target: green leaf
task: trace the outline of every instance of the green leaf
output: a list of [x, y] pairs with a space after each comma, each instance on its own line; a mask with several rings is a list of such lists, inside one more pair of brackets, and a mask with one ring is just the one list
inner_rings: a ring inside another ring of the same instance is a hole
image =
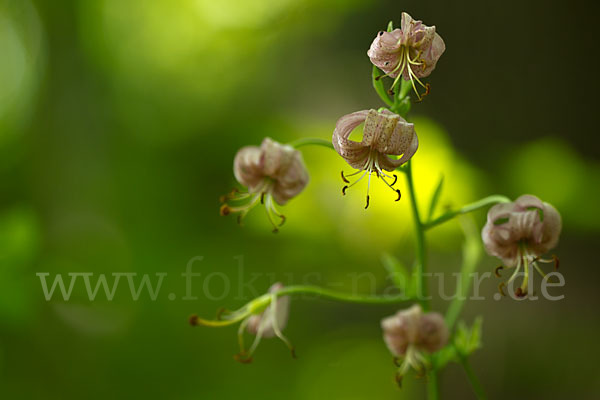
[[481, 339], [482, 333], [482, 317], [478, 316], [471, 327], [469, 329], [462, 320], [458, 325], [454, 340], [454, 346], [461, 357], [467, 357], [476, 350], [482, 347]]
[[409, 271], [406, 268], [397, 258], [393, 256], [388, 253], [383, 253], [381, 257], [381, 262], [391, 278], [397, 288], [406, 294], [410, 293], [410, 288], [411, 284]]
[[383, 75], [377, 67], [373, 64], [372, 75], [372, 85], [376, 92], [379, 96], [389, 107], [393, 107], [394, 103], [392, 101], [389, 97], [383, 83], [382, 79], [378, 77]]
[[437, 185], [437, 186], [431, 198], [431, 200], [429, 209], [427, 217], [427, 221], [430, 221], [432, 218], [440, 198], [442, 192], [444, 180], [444, 176], [442, 174]]

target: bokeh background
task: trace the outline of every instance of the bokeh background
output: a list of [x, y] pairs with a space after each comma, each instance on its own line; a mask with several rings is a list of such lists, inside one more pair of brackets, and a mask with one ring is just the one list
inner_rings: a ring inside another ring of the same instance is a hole
[[[516, 1], [489, 2], [320, 0], [132, 0], [62, 1], [0, 0], [0, 389], [4, 398], [134, 398], [380, 399], [421, 398], [424, 382], [408, 378], [401, 392], [393, 382], [394, 368], [381, 338], [379, 320], [397, 308], [349, 305], [314, 299], [294, 300], [286, 333], [298, 348], [296, 361], [276, 339], [262, 342], [252, 365], [235, 364], [236, 328], [190, 328], [186, 321], [192, 312], [210, 316], [221, 306], [236, 308], [251, 297], [241, 279], [261, 294], [276, 279], [288, 284], [310, 282], [343, 290], [370, 290], [373, 278], [378, 291], [390, 285], [379, 258], [387, 251], [409, 266], [413, 258], [412, 228], [407, 199], [397, 203], [381, 183], [374, 186], [370, 210], [363, 211], [364, 187], [341, 198], [339, 172], [346, 165], [331, 151], [319, 147], [303, 149], [312, 180], [305, 192], [283, 209], [289, 221], [279, 235], [272, 235], [261, 210], [252, 212], [243, 228], [218, 214], [218, 197], [233, 187], [232, 159], [239, 146], [258, 144], [265, 135], [284, 142], [307, 136], [329, 139], [336, 120], [343, 114], [382, 105], [370, 87], [371, 66], [365, 53], [376, 33], [404, 10], [438, 28], [448, 47], [430, 81], [433, 93], [410, 113], [422, 143], [414, 161], [419, 199], [424, 207], [441, 174], [446, 177], [442, 206], [457, 206], [494, 192], [514, 197], [530, 192], [557, 206], [565, 222], [558, 252], [566, 281], [561, 302], [493, 300], [498, 280], [488, 279], [480, 289], [488, 300], [468, 303], [462, 317], [470, 324], [476, 315], [483, 314], [483, 348], [474, 354], [472, 362], [491, 398], [593, 399], [600, 393], [598, 259], [600, 178], [595, 17], [592, 5], [582, 1]], [[110, 273], [167, 274], [155, 302], [145, 293], [135, 302], [123, 282], [110, 302], [101, 294], [90, 302], [80, 281], [69, 300], [45, 300], [36, 272], [62, 273], [77, 272]], [[428, 233], [431, 270], [450, 273], [459, 269], [462, 233], [454, 221]], [[461, 368], [452, 363], [441, 377], [445, 398], [473, 398]], [[194, 300], [182, 300], [186, 290], [180, 274], [195, 255], [205, 257], [195, 265]], [[479, 271], [492, 271], [497, 261], [484, 256]], [[486, 217], [482, 211], [474, 216], [480, 227]], [[448, 303], [437, 301], [435, 306], [443, 311]]]

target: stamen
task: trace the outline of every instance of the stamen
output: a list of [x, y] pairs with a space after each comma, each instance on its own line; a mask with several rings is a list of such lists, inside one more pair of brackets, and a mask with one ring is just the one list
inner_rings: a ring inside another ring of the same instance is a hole
[[367, 190], [366, 203], [365, 209], [367, 209], [369, 206], [369, 202], [370, 196], [369, 198], [370, 186], [372, 172], [369, 169], [369, 174]]
[[231, 212], [231, 208], [226, 204], [222, 204], [220, 208], [220, 215], [222, 216], [226, 216], [230, 214]]
[[343, 169], [341, 172], [341, 176], [342, 180], [346, 183], [350, 183], [346, 178], [344, 175]]
[[503, 267], [505, 266], [501, 265], [497, 267], [494, 272], [496, 276], [496, 277], [500, 278], [501, 276], [500, 271], [505, 268]]
[[503, 289], [506, 285], [506, 283], [505, 282], [501, 282], [498, 286], [498, 289], [500, 293], [502, 296], [506, 296], [506, 295]]
[[194, 314], [189, 317], [189, 322], [191, 326], [197, 326], [199, 324], [198, 321], [199, 318], [198, 315]]

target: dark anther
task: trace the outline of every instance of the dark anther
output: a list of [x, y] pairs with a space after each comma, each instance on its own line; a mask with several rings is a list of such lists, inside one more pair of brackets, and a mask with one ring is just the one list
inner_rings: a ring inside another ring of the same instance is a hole
[[343, 170], [341, 172], [341, 176], [342, 180], [346, 183], [349, 183], [349, 181], [345, 178]]
[[273, 233], [275, 234], [279, 232], [279, 229], [278, 228], [274, 228], [272, 232]]
[[392, 95], [391, 96], [395, 95], [395, 91], [394, 93], [393, 89], [389, 89], [388, 92], [388, 94]]
[[291, 354], [293, 359], [297, 359], [297, 355], [296, 354], [295, 349], [293, 346], [290, 350]]
[[366, 200], [366, 204], [365, 208], [366, 210], [369, 206], [369, 201], [370, 197], [371, 196], [367, 195]]
[[396, 367], [400, 367], [401, 365], [400, 359], [398, 357], [394, 357], [393, 360], [393, 362]]
[[500, 293], [502, 296], [506, 296], [506, 295], [503, 289], [506, 285], [505, 282], [501, 282], [498, 286], [498, 289]]
[[504, 266], [501, 265], [497, 267], [494, 271], [494, 272], [496, 276], [496, 277], [500, 278], [501, 276], [500, 272], [503, 268], [504, 270]]
[[261, 204], [265, 205], [264, 204], [264, 202], [265, 192], [263, 192], [262, 191], [260, 200]]
[[396, 174], [394, 174], [393, 177], [394, 177], [394, 181], [390, 184], [390, 186], [394, 186], [397, 181], [398, 178]]
[[555, 270], [558, 270], [559, 266], [559, 258], [555, 255], [553, 253], [552, 257], [554, 261], [554, 266]]
[[240, 213], [237, 217], [237, 221], [238, 225], [242, 225], [242, 219], [243, 219], [241, 214]]
[[198, 315], [194, 314], [189, 317], [189, 324], [192, 326], [197, 326], [198, 324], [198, 319], [199, 319]]
[[520, 287], [516, 289], [515, 294], [518, 297], [525, 297], [527, 295], [527, 291], [523, 291]]
[[383, 75], [379, 75], [374, 78], [376, 79], [374, 80], [379, 81]]
[[398, 189], [396, 189], [396, 191], [398, 195], [398, 198], [394, 201], [400, 201], [401, 197], [401, 191]]
[[280, 215], [281, 221], [279, 225], [280, 226], [282, 226], [286, 221], [286, 217], [284, 215]]
[[345, 195], [346, 195], [346, 189], [348, 189], [348, 186], [347, 185], [343, 187], [342, 190], [342, 194]]

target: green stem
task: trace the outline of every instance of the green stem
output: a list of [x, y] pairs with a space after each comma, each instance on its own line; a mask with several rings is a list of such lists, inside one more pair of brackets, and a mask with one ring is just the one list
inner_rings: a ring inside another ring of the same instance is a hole
[[301, 138], [296, 140], [289, 143], [287, 144], [295, 148], [298, 148], [302, 146], [313, 145], [321, 146], [331, 148], [329, 149], [334, 149], [333, 144], [328, 140], [317, 138]]
[[364, 304], [394, 304], [411, 300], [405, 295], [383, 296], [361, 295], [356, 295], [339, 292], [317, 286], [299, 285], [285, 287], [277, 292], [277, 296], [290, 295], [312, 294], [339, 301]]
[[460, 356], [460, 361], [465, 371], [468, 380], [478, 400], [484, 400], [487, 398], [480, 382], [472, 368], [467, 358]]
[[447, 221], [459, 215], [468, 213], [492, 205], [499, 203], [503, 203], [510, 202], [510, 199], [505, 196], [499, 195], [492, 195], [477, 201], [464, 206], [460, 209], [449, 211], [437, 218], [427, 222], [428, 223], [423, 224], [423, 228], [426, 230], [430, 229]]
[[416, 268], [415, 272], [418, 278], [417, 281], [417, 296], [420, 301], [421, 305], [425, 311], [429, 311], [428, 290], [425, 279], [426, 265], [425, 229], [419, 213], [412, 172], [411, 160], [409, 160], [405, 165], [403, 170], [406, 175], [410, 201], [414, 219], [416, 248]]
[[428, 373], [427, 388], [427, 398], [430, 400], [437, 400], [440, 398], [439, 385], [439, 380], [438, 373], [434, 368]]

